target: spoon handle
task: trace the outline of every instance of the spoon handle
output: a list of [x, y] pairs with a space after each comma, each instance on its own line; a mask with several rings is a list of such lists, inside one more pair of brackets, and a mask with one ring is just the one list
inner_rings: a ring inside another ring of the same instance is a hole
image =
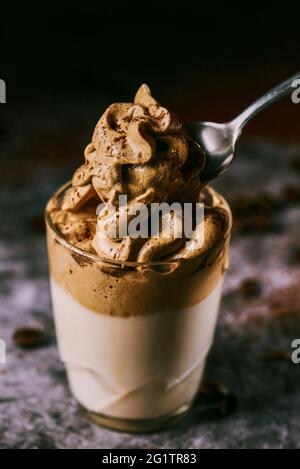
[[235, 131], [239, 132], [249, 120], [262, 110], [278, 100], [286, 96], [291, 93], [295, 88], [300, 86], [300, 71], [289, 78], [273, 88], [255, 101], [232, 121], [231, 121], [230, 125]]

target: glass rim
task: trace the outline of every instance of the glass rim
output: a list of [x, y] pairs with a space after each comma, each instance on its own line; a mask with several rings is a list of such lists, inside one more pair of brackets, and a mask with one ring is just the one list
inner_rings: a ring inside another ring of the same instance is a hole
[[[174, 259], [147, 262], [129, 261], [125, 261], [103, 257], [97, 255], [84, 250], [77, 247], [66, 240], [56, 227], [51, 218], [51, 212], [47, 211], [47, 207], [49, 200], [60, 197], [72, 184], [71, 179], [57, 189], [47, 202], [44, 214], [46, 226], [51, 230], [52, 234], [59, 244], [71, 251], [94, 262], [104, 264], [111, 267], [112, 266], [121, 268], [148, 267], [163, 266], [184, 263], [190, 260], [182, 257]], [[231, 210], [226, 200], [221, 196], [229, 213], [229, 225], [223, 239], [226, 241], [231, 231], [232, 221]], [[210, 187], [210, 189], [215, 190]]]

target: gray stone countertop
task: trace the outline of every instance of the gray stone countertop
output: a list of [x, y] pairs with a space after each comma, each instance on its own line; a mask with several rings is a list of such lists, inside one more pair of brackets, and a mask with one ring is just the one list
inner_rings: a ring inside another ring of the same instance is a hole
[[[53, 125], [44, 125], [42, 136], [34, 131], [38, 126], [37, 120], [14, 130], [15, 139], [9, 136], [1, 142], [0, 229], [0, 336], [7, 343], [7, 363], [0, 365], [0, 448], [293, 448], [300, 447], [300, 365], [293, 364], [290, 358], [292, 340], [300, 337], [300, 247], [299, 226], [300, 218], [299, 173], [300, 147], [279, 145], [271, 142], [253, 141], [244, 143], [239, 149], [238, 156], [232, 168], [216, 185], [234, 206], [236, 224], [232, 241], [230, 269], [227, 273], [222, 304], [215, 342], [209, 357], [204, 381], [215, 381], [223, 384], [236, 396], [237, 406], [231, 414], [222, 418], [204, 409], [195, 409], [175, 427], [156, 433], [145, 435], [134, 435], [106, 430], [87, 421], [70, 395], [63, 366], [59, 361], [54, 333], [47, 274], [47, 262], [42, 217], [43, 205], [56, 187], [69, 177], [79, 161], [80, 153], [73, 162], [72, 153], [80, 147], [88, 135], [78, 136], [75, 129], [61, 134]], [[22, 350], [15, 345], [12, 336], [17, 327], [42, 323], [48, 339], [44, 346], [31, 350]], [[250, 292], [243, 280], [254, 277], [262, 291]], [[64, 147], [57, 156], [55, 150], [64, 141]], [[72, 135], [77, 137], [78, 147], [72, 142]], [[62, 153], [69, 154], [68, 158], [63, 159]]]

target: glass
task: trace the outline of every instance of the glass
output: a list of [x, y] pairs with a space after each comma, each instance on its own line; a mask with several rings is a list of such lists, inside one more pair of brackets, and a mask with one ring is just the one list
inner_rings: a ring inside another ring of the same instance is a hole
[[[190, 408], [201, 382], [207, 354], [212, 344], [221, 296], [223, 275], [228, 263], [227, 259], [231, 226], [231, 216], [229, 206], [214, 190], [208, 189], [220, 202], [229, 220], [222, 245], [205, 259], [205, 265], [195, 265], [192, 272], [186, 270], [192, 266], [183, 259], [146, 263], [113, 261], [84, 251], [67, 242], [52, 222], [50, 211], [46, 208], [45, 216], [46, 220], [51, 292], [56, 331], [60, 356], [65, 365], [72, 393], [91, 419], [101, 425], [118, 430], [139, 432], [152, 431], [169, 425], [174, 422]], [[71, 184], [67, 183], [49, 200], [59, 200]]]

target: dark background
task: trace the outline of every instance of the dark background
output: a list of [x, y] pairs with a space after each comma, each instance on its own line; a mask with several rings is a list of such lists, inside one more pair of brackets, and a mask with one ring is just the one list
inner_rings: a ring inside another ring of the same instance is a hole
[[[145, 81], [149, 85], [154, 95], [162, 104], [176, 112], [185, 121], [197, 120], [224, 121], [231, 119], [253, 100], [279, 82], [300, 70], [299, 21], [300, 6], [290, 4], [271, 7], [263, 1], [257, 5], [253, 2], [236, 4], [192, 1], [119, 2], [76, 3], [52, 1], [48, 2], [6, 2], [1, 4], [0, 51], [0, 77], [7, 82], [7, 104], [0, 106], [0, 157], [4, 183], [27, 184], [35, 178], [40, 178], [48, 171], [57, 172], [57, 184], [67, 179], [83, 160], [83, 150], [90, 140], [94, 126], [108, 105], [114, 102], [132, 100], [138, 86]], [[246, 127], [241, 143], [254, 138], [292, 145], [300, 141], [299, 106], [286, 98], [259, 115]]]
[[[119, 100], [130, 100], [140, 83], [147, 82], [160, 101], [172, 108], [185, 119], [226, 120], [232, 117], [253, 99], [273, 85], [300, 69], [299, 24], [300, 7], [290, 3], [271, 6], [264, 2], [258, 4], [241, 2], [235, 5], [228, 3], [185, 1], [179, 3], [167, 1], [153, 2], [98, 2], [96, 7], [91, 2], [65, 3], [53, 2], [7, 2], [1, 5], [1, 48], [0, 69], [1, 77], [7, 81], [7, 107], [21, 106], [25, 113], [24, 102], [29, 106], [28, 114], [41, 107], [44, 112], [46, 105], [59, 115], [66, 106], [66, 102], [74, 107], [73, 112], [77, 116], [87, 104], [91, 102], [90, 128], [108, 103]], [[260, 116], [247, 128], [247, 133], [299, 141], [298, 109], [286, 100]], [[7, 109], [1, 108], [0, 117]]]

